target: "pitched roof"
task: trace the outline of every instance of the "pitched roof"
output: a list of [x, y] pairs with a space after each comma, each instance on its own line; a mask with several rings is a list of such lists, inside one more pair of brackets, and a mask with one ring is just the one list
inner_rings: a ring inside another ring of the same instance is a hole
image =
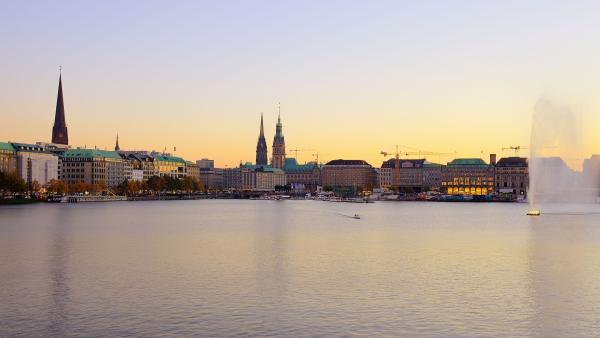
[[479, 158], [464, 158], [460, 159], [455, 159], [447, 164], [450, 167], [465, 166], [478, 167], [487, 167], [488, 165], [486, 162]]
[[363, 160], [348, 160], [339, 159], [335, 160], [332, 160], [325, 164], [326, 166], [341, 165], [362, 165], [371, 166], [370, 164]]
[[156, 156], [154, 156], [155, 161], [173, 162], [185, 164], [187, 162], [182, 158], [174, 156], [170, 156], [158, 155]]
[[63, 153], [62, 157], [71, 158], [81, 157], [88, 158], [104, 158], [121, 159], [121, 156], [115, 151], [111, 151], [96, 149], [69, 149]]
[[293, 173], [312, 172], [315, 168], [319, 168], [316, 162], [311, 162], [304, 164], [298, 164], [295, 158], [286, 158], [284, 164], [284, 171], [287, 173]]
[[[400, 159], [399, 162], [400, 168], [409, 168], [407, 167], [418, 168], [423, 167], [423, 165], [425, 161], [425, 159]], [[396, 159], [393, 159], [393, 158], [383, 162], [381, 168], [395, 168], [396, 166]]]
[[498, 167], [527, 167], [528, 163], [527, 158], [515, 157], [509, 157], [507, 158], [503, 158], [498, 161], [496, 165]]
[[9, 143], [0, 142], [0, 150], [11, 151], [15, 151], [14, 147]]

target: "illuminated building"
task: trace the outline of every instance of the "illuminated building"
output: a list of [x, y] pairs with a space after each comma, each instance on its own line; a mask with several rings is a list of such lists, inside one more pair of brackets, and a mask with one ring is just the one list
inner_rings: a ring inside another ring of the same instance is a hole
[[450, 162], [446, 166], [442, 168], [442, 180], [441, 185], [443, 190], [449, 194], [485, 195], [493, 193], [494, 189], [494, 166], [488, 164], [479, 158], [464, 158], [462, 159], [456, 159]]

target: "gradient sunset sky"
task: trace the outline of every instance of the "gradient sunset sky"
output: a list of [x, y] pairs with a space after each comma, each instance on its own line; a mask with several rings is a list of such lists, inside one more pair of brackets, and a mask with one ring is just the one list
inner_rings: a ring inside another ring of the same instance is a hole
[[233, 166], [241, 161], [254, 161], [261, 112], [264, 112], [267, 141], [271, 145], [277, 114], [277, 102], [281, 102], [281, 113], [287, 148], [314, 149], [299, 153], [300, 161], [309, 161], [318, 150], [322, 161], [337, 158], [364, 159], [377, 166], [382, 162], [381, 150], [393, 151], [395, 143], [421, 150], [457, 154], [429, 159], [441, 163], [453, 157], [487, 157], [490, 151], [504, 157], [514, 153], [500, 150], [504, 146], [529, 144], [532, 110], [540, 96], [561, 102], [579, 113], [584, 157], [600, 151], [600, 3], [571, 1], [211, 1], [130, 1], [122, 2], [100, 1], [5, 1], [0, 12], [1, 66], [4, 74], [0, 79], [0, 141], [26, 142], [49, 141], [55, 108], [59, 65], [63, 66], [63, 89], [71, 145], [112, 149], [118, 132], [122, 149], [177, 150], [175, 154], [191, 161], [205, 157], [215, 159], [217, 166]]

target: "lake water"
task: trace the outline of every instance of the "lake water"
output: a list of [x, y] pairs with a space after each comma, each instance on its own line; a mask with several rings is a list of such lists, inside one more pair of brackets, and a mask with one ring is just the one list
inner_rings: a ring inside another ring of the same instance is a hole
[[[600, 331], [600, 214], [550, 214], [539, 217], [525, 217], [526, 204], [497, 204], [386, 202], [363, 204], [304, 201], [282, 201], [203, 200], [197, 201], [127, 202], [0, 207], [0, 337], [81, 336], [293, 336], [387, 335], [394, 336], [526, 336], [549, 337], [597, 336]], [[360, 221], [343, 215], [361, 214]]]

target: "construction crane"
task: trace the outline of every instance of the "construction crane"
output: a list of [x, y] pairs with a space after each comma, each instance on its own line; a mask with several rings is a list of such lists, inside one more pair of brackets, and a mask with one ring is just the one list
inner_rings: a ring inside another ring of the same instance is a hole
[[317, 152], [311, 155], [314, 157], [315, 157], [315, 160], [317, 164], [318, 166], [320, 162], [319, 161], [319, 156], [322, 155], [328, 155], [330, 154], [325, 154]]
[[314, 149], [301, 149], [296, 147], [296, 148], [288, 150], [291, 152], [295, 153], [295, 158], [298, 159], [298, 152], [310, 151], [314, 151]]
[[502, 147], [502, 151], [509, 150], [514, 150], [515, 154], [515, 156], [518, 156], [519, 151], [522, 149], [528, 149], [527, 147], [523, 147], [518, 145], [516, 146]]

